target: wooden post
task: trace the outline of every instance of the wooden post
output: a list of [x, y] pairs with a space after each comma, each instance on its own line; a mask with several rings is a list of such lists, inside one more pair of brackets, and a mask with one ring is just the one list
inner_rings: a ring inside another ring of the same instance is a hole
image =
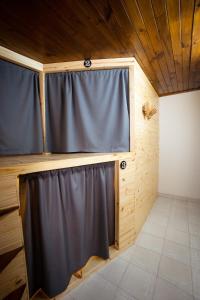
[[41, 111], [42, 125], [43, 137], [44, 153], [46, 149], [46, 121], [45, 104], [45, 74], [44, 72], [40, 72], [39, 75], [40, 94], [40, 99]]

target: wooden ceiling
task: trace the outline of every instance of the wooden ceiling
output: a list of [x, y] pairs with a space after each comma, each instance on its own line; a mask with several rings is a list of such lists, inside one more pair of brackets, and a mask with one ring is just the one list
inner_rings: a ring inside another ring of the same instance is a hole
[[168, 94], [200, 88], [200, 0], [57, 0], [25, 0], [0, 0], [0, 45], [39, 61], [45, 63], [79, 60], [86, 58], [106, 58], [135, 56], [141, 66], [155, 88], [159, 95]]

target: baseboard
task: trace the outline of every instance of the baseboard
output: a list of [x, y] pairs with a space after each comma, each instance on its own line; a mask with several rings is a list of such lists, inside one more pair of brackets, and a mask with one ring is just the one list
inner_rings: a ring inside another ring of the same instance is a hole
[[192, 198], [183, 196], [168, 194], [162, 193], [158, 193], [158, 196], [161, 197], [169, 198], [173, 199], [182, 200], [187, 200], [191, 201], [198, 202], [200, 203], [200, 198]]

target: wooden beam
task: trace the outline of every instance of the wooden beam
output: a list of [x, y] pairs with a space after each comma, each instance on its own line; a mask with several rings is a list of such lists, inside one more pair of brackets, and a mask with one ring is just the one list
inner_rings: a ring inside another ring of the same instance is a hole
[[46, 73], [50, 73], [66, 71], [77, 71], [86, 70], [105, 69], [111, 68], [128, 67], [134, 64], [135, 60], [132, 56], [128, 58], [122, 58], [106, 59], [102, 59], [92, 60], [91, 59], [92, 63], [91, 67], [87, 68], [84, 65], [84, 61], [80, 61], [64, 62], [58, 63], [44, 64], [44, 66], [43, 71]]
[[129, 125], [130, 131], [130, 151], [134, 151], [135, 145], [135, 134], [134, 111], [134, 101], [135, 103], [134, 94], [134, 68], [135, 67], [131, 66], [129, 68], [129, 107], [130, 123], [130, 127]]
[[44, 72], [40, 72], [39, 75], [40, 94], [40, 101], [41, 111], [42, 125], [43, 137], [44, 153], [46, 149], [46, 113], [45, 106], [46, 108], [45, 101], [45, 74]]
[[43, 71], [43, 64], [39, 62], [27, 57], [10, 50], [1, 46], [0, 47], [0, 58], [7, 60], [16, 64], [18, 64], [25, 67], [38, 71]]

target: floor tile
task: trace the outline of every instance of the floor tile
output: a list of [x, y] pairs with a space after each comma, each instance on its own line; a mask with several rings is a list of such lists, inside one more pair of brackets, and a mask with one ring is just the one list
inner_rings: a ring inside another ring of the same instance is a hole
[[184, 220], [187, 218], [188, 218], [188, 216], [189, 214], [187, 209], [185, 208], [178, 208], [174, 207], [176, 208], [172, 208], [170, 216], [176, 218], [178, 218]]
[[171, 210], [170, 209], [168, 210], [163, 210], [158, 207], [157, 207], [154, 205], [151, 210], [151, 213], [154, 214], [154, 213], [157, 214], [161, 214], [166, 217], [168, 218], [170, 216]]
[[126, 294], [128, 293], [125, 293], [122, 289], [118, 288], [115, 295], [113, 300], [136, 300], [136, 299], [129, 295]]
[[125, 261], [125, 260], [118, 258], [116, 259], [115, 259], [99, 271], [98, 274], [101, 276], [106, 280], [116, 285], [118, 285], [125, 271], [128, 266], [128, 262]]
[[170, 240], [183, 245], [185, 246], [189, 246], [190, 244], [189, 238], [189, 234], [185, 232], [183, 232], [179, 230], [174, 229], [171, 225], [171, 223], [167, 230], [166, 237], [166, 239]]
[[136, 265], [144, 270], [155, 274], [158, 272], [158, 268], [160, 260], [161, 255], [159, 253], [152, 251], [148, 249], [142, 248], [144, 247], [135, 246], [133, 249], [133, 251], [130, 262]]
[[73, 291], [72, 292], [70, 296], [75, 298], [73, 299], [77, 300], [105, 300], [110, 299], [108, 300], [113, 300], [117, 287], [102, 278], [98, 275], [94, 274], [84, 285], [82, 285]]
[[188, 223], [187, 219], [173, 216], [174, 217], [170, 218], [169, 222], [171, 227], [175, 229], [176, 230], [182, 231], [188, 233], [189, 231], [189, 221]]
[[126, 271], [119, 286], [121, 288], [127, 293], [131, 296], [132, 296], [139, 300], [150, 300], [152, 297], [155, 282], [155, 278], [152, 274], [148, 273], [134, 265], [130, 264], [130, 265]]
[[189, 265], [191, 264], [190, 255], [190, 248], [179, 244], [168, 240], [165, 240], [163, 250], [163, 255], [169, 257], [170, 257], [176, 260], [186, 264]]
[[148, 221], [153, 222], [162, 226], [165, 226], [165, 228], [168, 224], [169, 219], [166, 215], [159, 211], [157, 212], [152, 211], [149, 216], [147, 220]]
[[183, 199], [175, 199], [174, 204], [174, 206], [187, 207], [188, 205], [188, 201]]
[[163, 226], [151, 221], [147, 220], [142, 229], [142, 232], [148, 233], [158, 237], [163, 238], [165, 237], [166, 230], [166, 226]]
[[155, 290], [153, 300], [193, 300], [193, 297], [179, 288], [167, 281], [161, 278], [157, 278]]
[[191, 235], [190, 237], [191, 241], [191, 248], [199, 249], [200, 251], [200, 236], [195, 235]]
[[167, 214], [167, 212], [170, 213], [171, 207], [171, 203], [167, 202], [166, 200], [162, 201], [157, 200], [154, 205], [154, 207], [161, 211], [165, 211]]
[[193, 282], [193, 286], [194, 296], [198, 298], [199, 297], [200, 299], [200, 269], [196, 270], [198, 269], [193, 269], [192, 272]]
[[158, 276], [169, 281], [174, 284], [178, 287], [182, 289], [186, 292], [190, 294], [192, 294], [192, 280], [191, 267], [179, 262], [176, 260], [163, 256], [161, 259]]
[[122, 252], [119, 256], [120, 258], [128, 262], [130, 261], [132, 254], [133, 250], [133, 246], [130, 247], [126, 250]]
[[200, 219], [199, 215], [191, 214], [189, 212], [189, 223], [193, 223], [199, 225], [200, 227]]
[[195, 235], [196, 235], [200, 236], [200, 228], [198, 224], [193, 223], [189, 223], [189, 230], [190, 234]]
[[162, 239], [146, 233], [141, 232], [143, 233], [140, 233], [135, 243], [138, 246], [140, 246], [156, 252], [161, 253], [162, 251], [164, 240]]
[[191, 249], [191, 261], [192, 267], [200, 270], [200, 250], [195, 249]]
[[188, 210], [189, 214], [193, 215], [200, 216], [200, 205], [196, 206], [193, 206], [188, 208]]

